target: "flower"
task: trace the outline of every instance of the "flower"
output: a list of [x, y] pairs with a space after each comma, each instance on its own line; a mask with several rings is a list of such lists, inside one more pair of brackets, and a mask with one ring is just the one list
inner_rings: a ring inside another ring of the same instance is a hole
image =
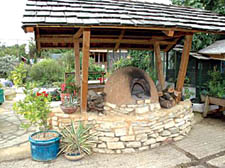
[[66, 84], [64, 83], [62, 84], [61, 85], [61, 90], [64, 92], [66, 88]]

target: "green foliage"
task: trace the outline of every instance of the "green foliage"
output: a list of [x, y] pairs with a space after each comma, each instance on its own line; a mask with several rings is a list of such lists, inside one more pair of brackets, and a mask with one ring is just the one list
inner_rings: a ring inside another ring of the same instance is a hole
[[18, 63], [18, 61], [15, 56], [11, 56], [7, 55], [6, 56], [0, 57], [0, 77], [5, 78], [7, 78], [12, 70], [15, 68]]
[[16, 45], [18, 44], [11, 46], [9, 46], [1, 45], [1, 42], [0, 44], [0, 57], [3, 57], [8, 55], [10, 56], [23, 57], [21, 56], [26, 57], [27, 55], [25, 51], [25, 48], [26, 44], [20, 45]]
[[74, 154], [78, 153], [83, 154], [87, 154], [87, 155], [91, 154], [91, 148], [93, 144], [93, 138], [95, 135], [95, 133], [91, 133], [92, 127], [91, 125], [84, 125], [83, 123], [79, 122], [77, 128], [74, 122], [71, 122], [71, 125], [64, 128], [61, 132], [62, 137], [61, 140], [61, 144], [60, 142], [61, 149], [59, 153]]
[[75, 66], [74, 67], [75, 59], [75, 58], [73, 50], [69, 50], [63, 53], [62, 54], [62, 58], [60, 60], [61, 64], [65, 67], [65, 72], [72, 72], [74, 70]]
[[152, 61], [152, 55], [151, 51], [144, 51], [130, 50], [128, 54], [130, 55], [130, 58], [123, 58], [119, 60], [113, 64], [113, 70], [115, 70], [123, 67], [132, 66], [139, 68], [147, 72], [151, 78], [152, 78], [155, 82], [157, 78], [157, 74], [155, 69], [153, 65], [154, 63]]
[[[203, 9], [208, 10], [221, 14], [225, 14], [225, 1], [223, 0], [172, 0], [172, 3], [176, 5], [188, 6], [191, 7]], [[209, 34], [203, 33], [197, 33], [199, 34], [194, 34], [193, 39], [193, 41], [192, 50], [197, 51], [208, 46], [213, 43], [217, 40], [224, 38], [220, 35]]]
[[54, 82], [63, 81], [64, 69], [65, 68], [61, 65], [55, 60], [51, 59], [46, 59], [36, 64], [34, 64], [30, 70], [29, 74], [30, 80], [41, 83], [41, 85], [46, 85], [51, 84]]
[[1, 82], [0, 84], [0, 89], [4, 88], [3, 87], [3, 84]]
[[94, 59], [90, 58], [89, 61], [89, 72], [88, 79], [91, 80], [96, 80], [101, 77], [102, 77], [102, 74], [100, 73], [104, 72], [104, 69], [99, 66], [100, 65], [95, 64], [95, 63]]
[[51, 99], [49, 95], [43, 92], [41, 93], [36, 93], [32, 90], [37, 86], [33, 83], [27, 83], [24, 90], [25, 98], [24, 100], [20, 100], [19, 102], [14, 103], [13, 108], [13, 110], [17, 112], [19, 114], [24, 116], [24, 118], [29, 122], [23, 123], [22, 122], [22, 127], [26, 129], [33, 125], [34, 126], [38, 126], [40, 130], [46, 131], [47, 129], [48, 131], [48, 124], [47, 120], [50, 113], [50, 107], [49, 103]]
[[80, 90], [80, 87], [76, 85], [75, 81], [73, 76], [69, 76], [66, 80], [66, 83], [61, 85], [61, 92], [64, 93], [69, 93], [75, 96], [76, 95], [78, 95]]
[[13, 81], [14, 85], [19, 86], [23, 86], [23, 85], [25, 82], [25, 80], [27, 76], [27, 68], [25, 66], [23, 62], [21, 62], [14, 70], [10, 72], [9, 79], [11, 79]]
[[64, 107], [74, 107], [78, 106], [78, 98], [79, 97], [70, 95], [69, 97], [65, 97], [63, 104]]
[[208, 83], [208, 89], [209, 87], [208, 95], [211, 96], [221, 98], [225, 98], [225, 75], [221, 73], [215, 69], [213, 70], [215, 71], [210, 71], [209, 73], [209, 77], [210, 79]]
[[188, 89], [189, 88], [184, 88], [184, 92], [183, 97], [184, 95], [184, 100], [189, 99], [191, 99], [189, 98], [195, 94]]

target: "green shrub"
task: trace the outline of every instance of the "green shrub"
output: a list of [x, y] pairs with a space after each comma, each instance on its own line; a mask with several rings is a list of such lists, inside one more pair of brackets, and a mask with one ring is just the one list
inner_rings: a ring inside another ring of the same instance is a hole
[[9, 56], [0, 57], [0, 77], [7, 78], [11, 71], [15, 68], [18, 63], [18, 61], [15, 56], [11, 56], [7, 55]]
[[221, 98], [225, 98], [225, 74], [220, 73], [220, 72], [215, 69], [213, 70], [215, 71], [209, 71], [209, 79], [210, 79], [207, 84], [208, 88], [208, 91], [202, 91], [202, 94], [211, 96]]
[[94, 61], [95, 60], [91, 59], [89, 61], [89, 72], [88, 79], [91, 80], [98, 80], [98, 78], [102, 77], [102, 74], [100, 73], [104, 72], [104, 69], [98, 65], [94, 63]]
[[23, 86], [23, 85], [25, 82], [27, 75], [28, 70], [27, 69], [25, 66], [25, 65], [22, 61], [14, 70], [10, 72], [9, 79], [11, 79], [16, 86]]
[[41, 83], [42, 85], [46, 85], [51, 84], [54, 82], [63, 81], [64, 75], [64, 67], [57, 62], [56, 60], [50, 59], [46, 59], [38, 63], [33, 65], [29, 73], [30, 80]]

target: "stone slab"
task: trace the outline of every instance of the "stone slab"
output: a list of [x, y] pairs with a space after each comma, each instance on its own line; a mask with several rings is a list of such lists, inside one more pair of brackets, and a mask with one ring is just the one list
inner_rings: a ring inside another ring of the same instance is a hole
[[207, 156], [212, 155], [225, 150], [225, 129], [224, 124], [222, 121], [214, 119], [204, 119], [204, 122], [200, 122], [200, 123], [194, 126], [194, 127], [188, 136], [183, 139], [182, 141], [176, 142], [176, 145], [186, 151], [193, 154], [194, 155], [199, 159], [203, 158]]
[[168, 146], [163, 146], [156, 149], [149, 151], [142, 152], [129, 154], [94, 154], [81, 160], [75, 162], [67, 161], [64, 157], [60, 156], [55, 160], [51, 162], [35, 162], [30, 159], [20, 160], [8, 162], [3, 162], [0, 164], [0, 168], [11, 167], [28, 168], [26, 167], [39, 168], [65, 168], [69, 167], [84, 168], [137, 168], [173, 168], [178, 164], [190, 162], [190, 159], [183, 154], [172, 148]]
[[209, 161], [207, 163], [214, 166], [221, 168], [225, 168], [225, 155], [220, 157], [219, 157]]

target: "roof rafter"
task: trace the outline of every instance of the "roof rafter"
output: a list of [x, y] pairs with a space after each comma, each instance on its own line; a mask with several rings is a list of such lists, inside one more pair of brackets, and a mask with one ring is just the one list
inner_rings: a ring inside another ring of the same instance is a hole
[[125, 32], [125, 30], [121, 30], [121, 32], [118, 40], [115, 46], [114, 50], [117, 51], [120, 45], [121, 40], [123, 39]]

